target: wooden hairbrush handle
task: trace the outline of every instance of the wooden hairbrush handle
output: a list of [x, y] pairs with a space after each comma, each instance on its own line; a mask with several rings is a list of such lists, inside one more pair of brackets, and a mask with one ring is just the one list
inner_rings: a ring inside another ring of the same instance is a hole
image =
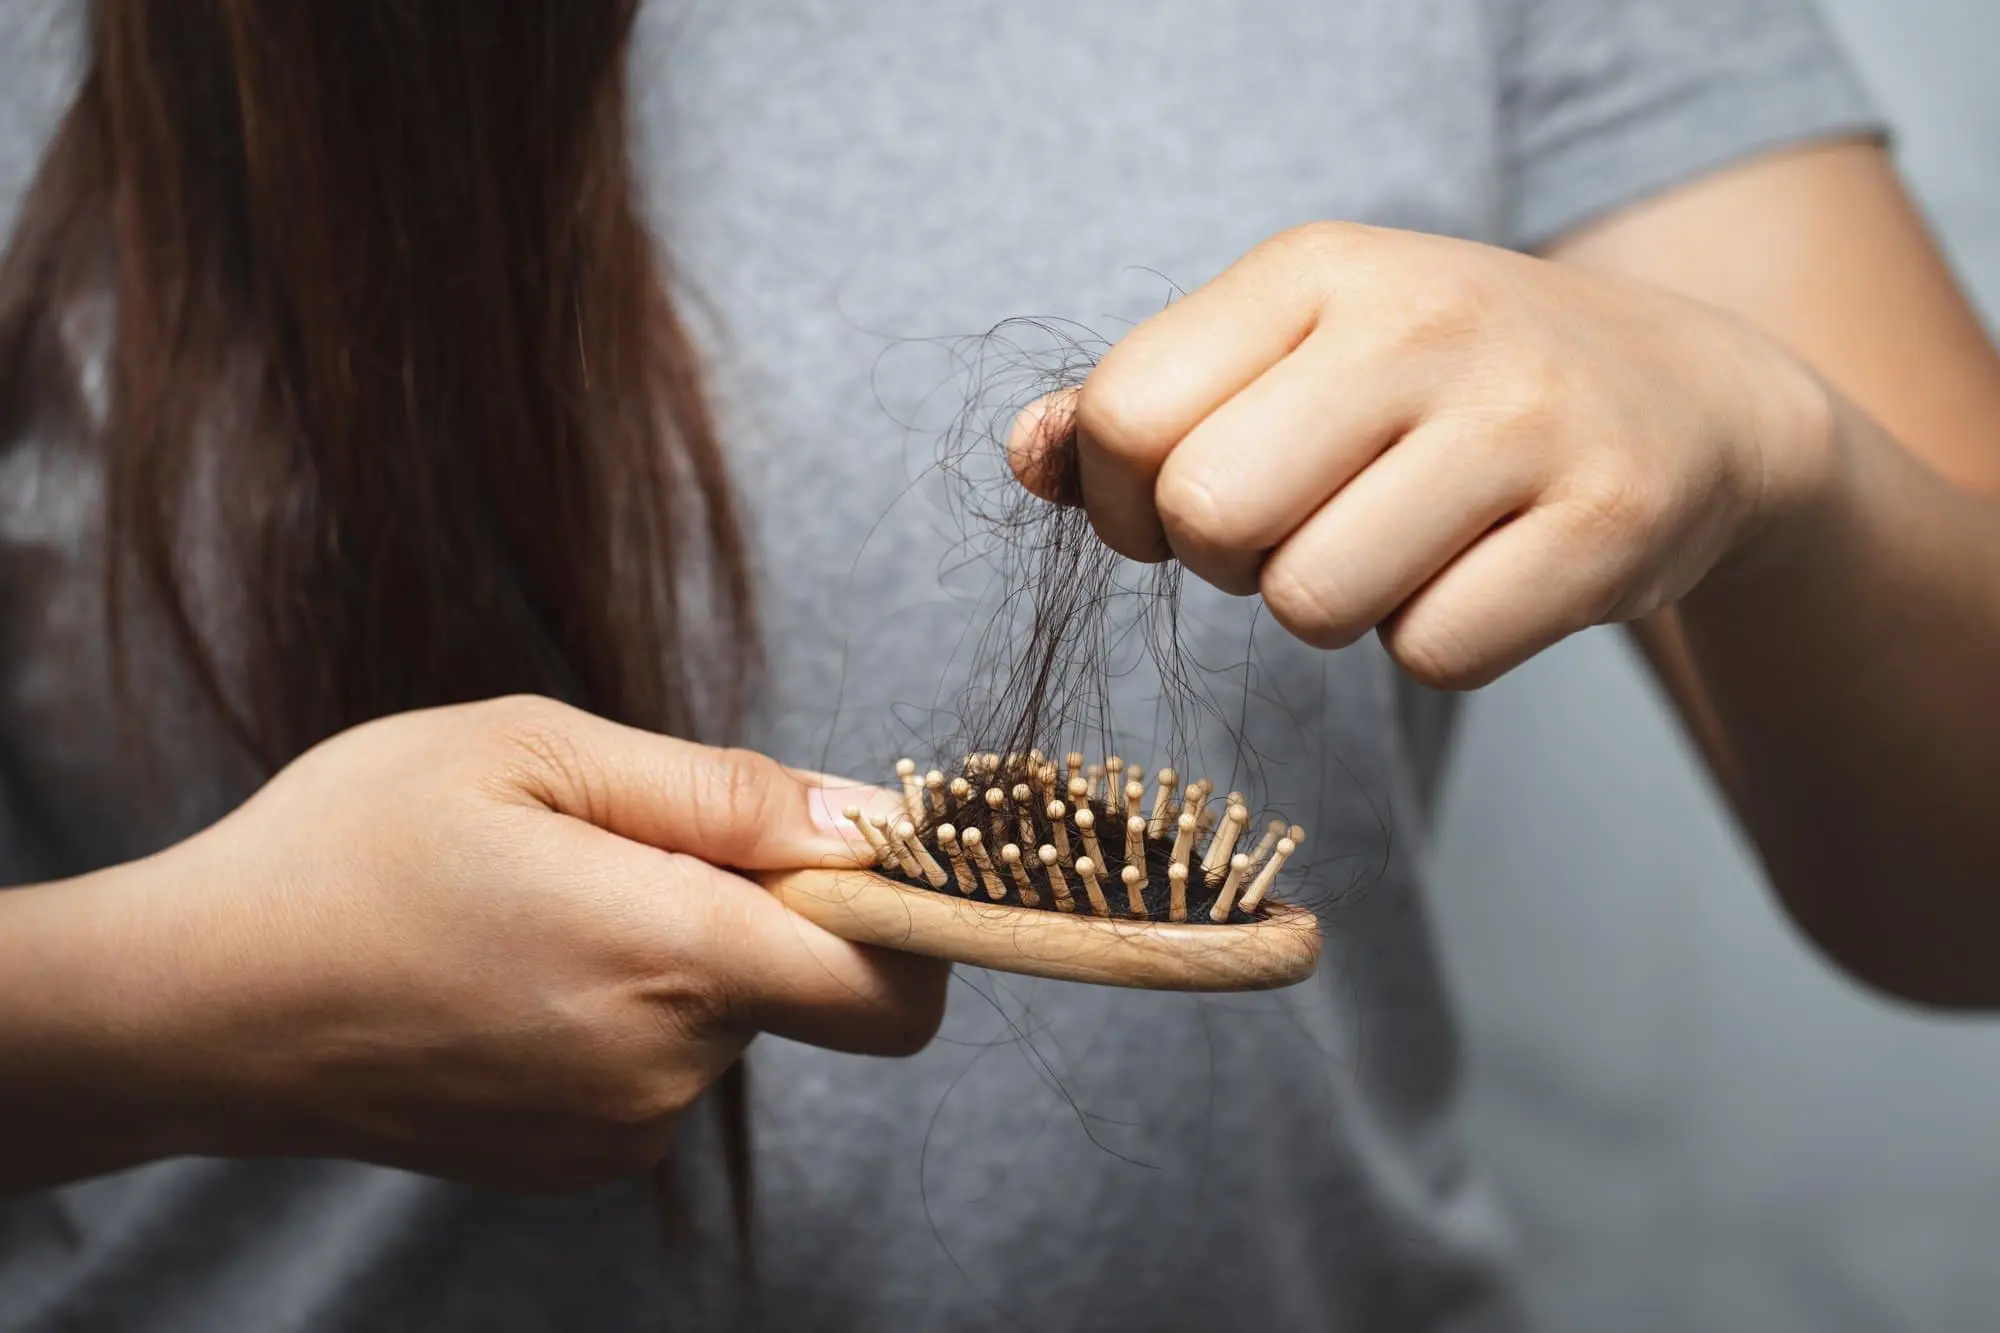
[[1318, 923], [1309, 908], [1267, 901], [1254, 921], [1235, 924], [1148, 921], [1031, 909], [913, 888], [861, 869], [802, 869], [755, 876], [785, 905], [842, 939], [998, 970], [1070, 981], [1159, 990], [1213, 992], [1273, 989], [1298, 983], [1314, 973], [1322, 944]]

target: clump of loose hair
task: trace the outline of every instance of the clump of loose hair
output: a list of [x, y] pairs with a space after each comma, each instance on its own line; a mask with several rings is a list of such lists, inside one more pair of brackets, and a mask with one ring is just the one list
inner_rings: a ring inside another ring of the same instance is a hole
[[[1058, 848], [1060, 870], [1075, 879], [1074, 821], [1080, 810], [1099, 830], [1100, 852], [1090, 861], [1122, 915], [1161, 920], [1207, 920], [1220, 898], [1224, 922], [1249, 920], [1235, 897], [1249, 882], [1226, 888], [1229, 849], [1206, 868], [1174, 845], [1184, 805], [1198, 816], [1197, 837], [1209, 843], [1228, 812], [1244, 806], [1242, 852], [1260, 866], [1288, 836], [1287, 856], [1305, 833], [1238, 792], [1207, 791], [1190, 803], [1192, 774], [1170, 772], [1188, 762], [1198, 720], [1209, 719], [1235, 742], [1229, 770], [1257, 773], [1258, 760], [1207, 690], [1182, 638], [1183, 567], [1176, 562], [1137, 564], [1102, 543], [1082, 505], [1081, 454], [1070, 404], [1109, 344], [1091, 331], [1068, 321], [1019, 318], [945, 346], [955, 359], [960, 406], [938, 440], [932, 471], [958, 536], [940, 577], [947, 584], [958, 569], [977, 569], [998, 604], [977, 609], [969, 634], [963, 686], [916, 722], [913, 749], [925, 762], [900, 765], [930, 781], [908, 810], [916, 840], [934, 856], [986, 854], [995, 874], [966, 867], [983, 899], [1033, 907], [1053, 906], [1041, 858]], [[1118, 767], [1113, 691], [1154, 686], [1154, 728], [1128, 756], [1130, 777], [1143, 777], [1149, 760], [1170, 771], [1167, 784], [1144, 790], [1147, 833], [1128, 850], [1123, 784], [1103, 785], [1103, 766], [1091, 767], [1087, 794], [1077, 771], [1056, 772], [1058, 758], [1092, 755]], [[882, 863], [890, 877], [955, 893], [968, 887], [956, 864], [946, 876], [942, 859], [921, 874], [888, 855]], [[1010, 455], [1020, 412], [1040, 399], [1046, 403], [1032, 457]], [[1176, 859], [1188, 870], [1184, 899], [1172, 891], [1169, 868]], [[1129, 903], [1123, 874], [1130, 863], [1141, 870]], [[954, 840], [973, 829], [971, 848]]]
[[972, 646], [968, 682], [956, 703], [957, 733], [931, 737], [938, 754], [1113, 751], [1111, 692], [1142, 660], [1158, 672], [1163, 733], [1152, 738], [1156, 749], [1172, 753], [1188, 731], [1190, 712], [1203, 704], [1178, 637], [1183, 568], [1175, 561], [1137, 565], [1100, 542], [1082, 506], [1081, 466], [1073, 419], [1058, 414], [1044, 424], [1032, 491], [1016, 474], [1007, 448], [1018, 412], [1040, 397], [1080, 388], [1109, 343], [1081, 326], [1046, 319], [1013, 319], [972, 340], [965, 355], [966, 405], [941, 441], [937, 463], [961, 538], [953, 559], [986, 566], [1000, 591], [1000, 604]]

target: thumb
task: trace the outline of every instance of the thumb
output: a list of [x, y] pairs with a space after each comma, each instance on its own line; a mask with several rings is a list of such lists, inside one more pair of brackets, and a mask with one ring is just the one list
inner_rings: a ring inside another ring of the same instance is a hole
[[883, 815], [902, 808], [894, 794], [859, 782], [793, 770], [753, 750], [706, 746], [619, 724], [551, 700], [521, 700], [502, 725], [508, 739], [532, 757], [524, 777], [530, 795], [550, 808], [636, 842], [696, 857], [710, 864], [749, 870], [855, 865], [869, 857], [867, 844], [842, 811], [852, 806]]
[[1069, 388], [1048, 393], [1027, 405], [1017, 414], [1010, 429], [1007, 450], [1009, 464], [1019, 484], [1041, 499], [1071, 507], [1081, 502], [1081, 485], [1075, 444], [1077, 389]]

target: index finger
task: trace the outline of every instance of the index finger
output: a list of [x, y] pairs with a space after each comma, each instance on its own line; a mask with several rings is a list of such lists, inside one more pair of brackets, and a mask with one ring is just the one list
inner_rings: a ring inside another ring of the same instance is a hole
[[1113, 345], [1080, 388], [1074, 409], [1084, 505], [1101, 540], [1128, 558], [1157, 562], [1171, 553], [1153, 499], [1159, 470], [1173, 447], [1197, 425], [1296, 348], [1317, 326], [1324, 302], [1317, 285], [1300, 279], [1308, 257], [1302, 237], [1289, 233], [1258, 247], [1210, 282], [1143, 323]]
[[681, 878], [675, 892], [700, 898], [691, 924], [701, 953], [698, 963], [724, 997], [727, 1016], [746, 1027], [833, 1050], [872, 1055], [908, 1055], [927, 1044], [941, 1022], [950, 965], [935, 959], [849, 942], [791, 911], [755, 883], [690, 857], [668, 854]]

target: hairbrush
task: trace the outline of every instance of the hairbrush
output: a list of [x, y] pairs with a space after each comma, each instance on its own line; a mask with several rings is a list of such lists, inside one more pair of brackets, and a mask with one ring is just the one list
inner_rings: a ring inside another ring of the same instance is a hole
[[951, 776], [898, 761], [903, 807], [895, 816], [866, 816], [857, 805], [845, 810], [872, 852], [863, 869], [804, 869], [764, 874], [760, 880], [786, 905], [841, 938], [1014, 973], [1139, 988], [1190, 991], [1258, 990], [1294, 984], [1315, 971], [1321, 943], [1317, 919], [1310, 909], [1272, 896], [1277, 878], [1305, 832], [1276, 819], [1252, 836], [1250, 812], [1237, 792], [1218, 799], [1207, 781], [1182, 782], [1171, 767], [1151, 776], [1113, 755], [1087, 767], [1081, 753], [1068, 753], [1061, 766], [1038, 752], [1006, 756], [989, 752], [966, 756]]

